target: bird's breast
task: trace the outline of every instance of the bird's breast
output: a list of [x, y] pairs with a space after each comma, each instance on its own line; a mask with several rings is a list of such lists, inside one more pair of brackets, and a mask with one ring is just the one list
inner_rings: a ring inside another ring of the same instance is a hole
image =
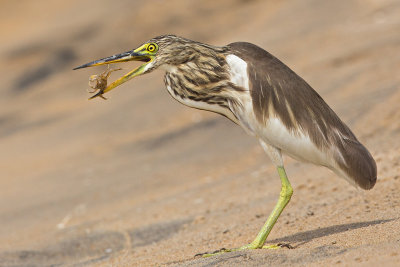
[[206, 90], [201, 91], [197, 88], [192, 88], [186, 83], [184, 81], [185, 78], [178, 74], [170, 72], [167, 72], [164, 80], [166, 88], [170, 95], [176, 100], [182, 104], [196, 109], [205, 110], [217, 113], [227, 117], [233, 121], [237, 121], [235, 117], [230, 110], [228, 104], [223, 96], [213, 95], [206, 92]]

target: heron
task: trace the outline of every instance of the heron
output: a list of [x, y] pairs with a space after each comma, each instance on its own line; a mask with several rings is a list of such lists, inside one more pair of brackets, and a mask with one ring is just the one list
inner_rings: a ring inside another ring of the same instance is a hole
[[226, 252], [248, 249], [276, 248], [276, 245], [265, 245], [266, 239], [292, 196], [293, 190], [285, 171], [282, 154], [285, 154], [297, 160], [326, 167], [355, 186], [366, 190], [373, 189], [377, 179], [377, 170], [375, 161], [365, 146], [361, 144], [351, 130], [336, 114], [312, 87], [285, 64], [265, 50], [253, 44], [245, 42], [236, 42], [223, 46], [214, 46], [173, 35], [162, 35], [149, 40], [133, 50], [90, 62], [74, 69], [78, 69], [100, 65], [131, 61], [140, 61], [144, 63], [94, 94], [91, 99], [100, 96], [139, 75], [146, 74], [158, 69], [165, 70], [164, 82], [167, 90], [174, 99], [189, 107], [221, 114], [243, 128], [250, 135], [257, 138], [263, 149], [276, 167], [281, 183], [281, 189], [278, 201], [256, 237], [251, 243], [232, 249], [224, 249], [204, 255], [208, 256]]

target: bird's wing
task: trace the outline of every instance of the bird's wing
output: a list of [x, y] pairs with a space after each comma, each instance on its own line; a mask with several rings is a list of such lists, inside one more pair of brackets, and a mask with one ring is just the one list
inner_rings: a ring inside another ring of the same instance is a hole
[[310, 139], [321, 152], [332, 155], [336, 163], [330, 166], [335, 172], [342, 173], [345, 178], [357, 184], [362, 188], [367, 189], [372, 188], [376, 180], [376, 164], [368, 150], [360, 143], [352, 132], [309, 84], [283, 63], [271, 54], [254, 44], [240, 42], [227, 45], [232, 53], [247, 62], [247, 67], [249, 88], [253, 106], [253, 110], [258, 123], [265, 125], [271, 117], [277, 118], [294, 135], [299, 131]]
[[241, 42], [229, 44], [228, 46], [234, 54], [246, 61], [249, 80], [249, 87], [252, 100], [254, 113], [259, 123], [264, 124], [272, 116], [278, 117], [288, 130], [295, 132], [300, 130], [309, 135], [311, 139], [317, 147], [321, 148], [327, 145], [327, 142], [331, 135], [339, 133], [349, 139], [356, 140], [355, 136], [351, 131], [339, 118], [320, 96], [310, 85], [283, 63], [275, 57], [263, 49], [253, 44]]

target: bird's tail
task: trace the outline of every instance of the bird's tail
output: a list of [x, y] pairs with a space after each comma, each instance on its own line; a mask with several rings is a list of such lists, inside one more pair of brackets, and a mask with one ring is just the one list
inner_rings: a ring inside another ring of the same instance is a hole
[[346, 178], [357, 185], [363, 189], [368, 190], [373, 188], [376, 182], [377, 178], [377, 169], [375, 161], [369, 152], [361, 143], [356, 140], [348, 139], [343, 137], [340, 148], [338, 152], [335, 157], [336, 161], [340, 168], [343, 173], [347, 176]]

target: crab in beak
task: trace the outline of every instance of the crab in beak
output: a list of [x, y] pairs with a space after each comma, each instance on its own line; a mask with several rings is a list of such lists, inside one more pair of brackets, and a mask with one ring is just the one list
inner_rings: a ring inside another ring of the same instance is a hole
[[[115, 70], [111, 70], [105, 75], [99, 75], [100, 79], [105, 78], [97, 84], [92, 87], [94, 89], [98, 89], [99, 91], [89, 99], [100, 97], [104, 98], [103, 94], [108, 92], [113, 89], [139, 75], [143, 74], [147, 69], [148, 64], [153, 60], [158, 49], [158, 46], [154, 43], [147, 43], [134, 50], [118, 54], [108, 57], [93, 61], [74, 68], [74, 70], [83, 68], [116, 63], [132, 61], [140, 61], [145, 63], [131, 71], [126, 74], [118, 79], [107, 86], [107, 78], [109, 77], [109, 73]], [[93, 79], [93, 74], [90, 78]]]

